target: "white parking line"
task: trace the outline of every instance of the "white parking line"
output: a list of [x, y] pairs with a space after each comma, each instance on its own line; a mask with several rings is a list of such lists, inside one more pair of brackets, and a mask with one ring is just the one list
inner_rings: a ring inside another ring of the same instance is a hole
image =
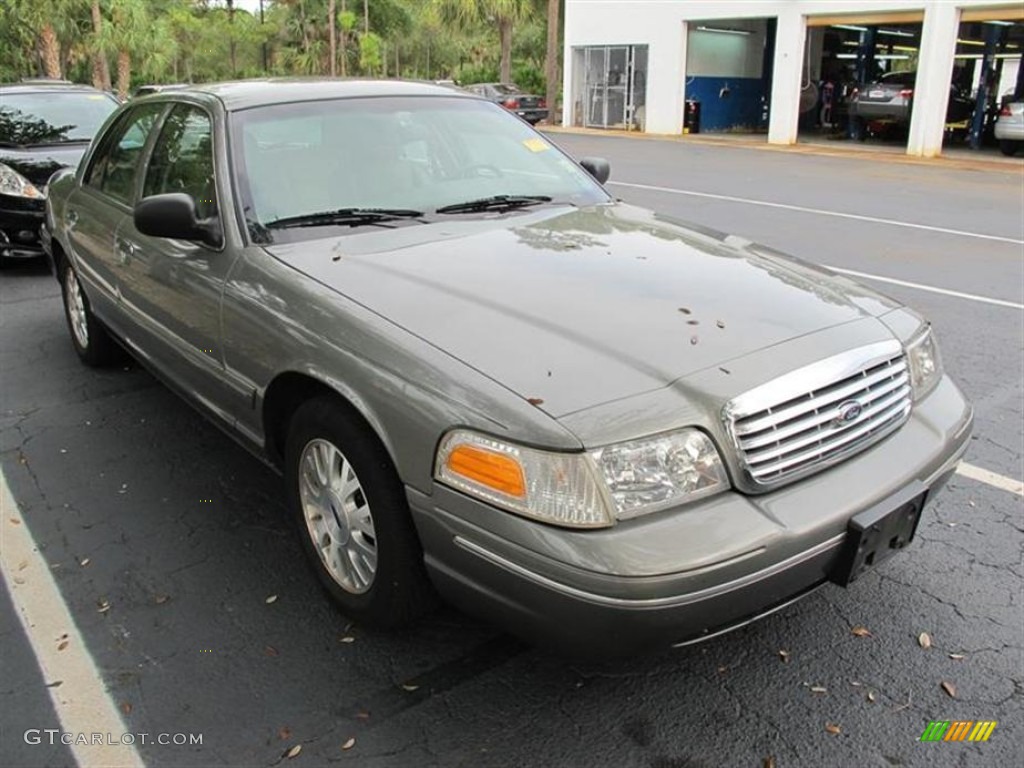
[[915, 229], [978, 239], [1024, 245], [1024, 240], [1013, 238], [933, 226], [877, 217], [793, 205], [745, 198], [658, 186], [614, 181], [609, 181], [608, 184], [631, 188], [674, 194], [691, 196], [794, 211], [882, 224], [899, 227]]
[[940, 294], [998, 306], [1002, 306], [1020, 310], [1024, 310], [1024, 304], [972, 294], [886, 277], [841, 268], [829, 265], [823, 265], [832, 271], [846, 275], [912, 288], [928, 292]]
[[1024, 496], [1024, 482], [1019, 481], [961, 461], [957, 469], [957, 473], [963, 476], [1020, 496]]
[[[47, 685], [61, 681], [59, 686], [49, 687], [48, 691], [63, 732], [70, 734], [68, 746], [79, 766], [111, 766], [141, 768], [145, 765], [134, 746], [120, 743], [121, 736], [128, 732], [105, 688], [98, 670], [66, 605], [47, 565], [25, 524], [22, 514], [11, 494], [5, 476], [0, 472], [0, 572], [24, 632], [30, 642]], [[96, 741], [113, 743], [74, 744], [78, 734], [86, 734], [88, 741], [93, 742], [92, 734], [102, 734]], [[49, 745], [49, 736], [41, 732], [42, 744]], [[6, 738], [23, 738], [22, 734], [7, 734]], [[41, 722], [37, 726], [44, 730], [49, 725]]]

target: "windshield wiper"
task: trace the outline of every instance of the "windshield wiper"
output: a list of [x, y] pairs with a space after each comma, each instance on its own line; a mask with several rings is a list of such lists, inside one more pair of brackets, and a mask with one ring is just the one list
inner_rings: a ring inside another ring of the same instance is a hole
[[281, 218], [263, 225], [268, 229], [279, 228], [308, 227], [338, 225], [343, 226], [353, 226], [381, 224], [392, 221], [407, 219], [420, 219], [424, 212], [408, 209], [360, 208], [344, 208], [331, 211], [327, 211]]
[[435, 212], [441, 214], [452, 213], [465, 213], [495, 210], [509, 210], [551, 202], [553, 198], [543, 195], [497, 195], [444, 206], [437, 208]]

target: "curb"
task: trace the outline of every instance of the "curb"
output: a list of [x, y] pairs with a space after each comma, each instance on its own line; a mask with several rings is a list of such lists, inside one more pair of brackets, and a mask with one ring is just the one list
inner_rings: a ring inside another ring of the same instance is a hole
[[888, 164], [895, 163], [953, 170], [969, 170], [983, 172], [1024, 173], [1024, 160], [981, 157], [973, 158], [953, 158], [942, 156], [928, 158], [911, 156], [903, 153], [858, 148], [844, 142], [842, 148], [832, 148], [816, 144], [803, 144], [785, 145], [769, 144], [761, 138], [718, 138], [706, 135], [655, 134], [629, 131], [541, 125], [537, 129], [548, 133], [693, 144], [747, 150], [753, 150], [830, 157], [858, 160], [877, 160]]

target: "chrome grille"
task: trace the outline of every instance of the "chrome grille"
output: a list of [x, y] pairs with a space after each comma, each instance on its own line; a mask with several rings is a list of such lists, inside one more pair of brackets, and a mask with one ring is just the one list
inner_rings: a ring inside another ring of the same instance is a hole
[[735, 399], [726, 409], [726, 421], [744, 469], [755, 487], [775, 485], [821, 469], [867, 447], [899, 427], [908, 418], [911, 408], [911, 390], [906, 360], [898, 342], [873, 345], [796, 371]]

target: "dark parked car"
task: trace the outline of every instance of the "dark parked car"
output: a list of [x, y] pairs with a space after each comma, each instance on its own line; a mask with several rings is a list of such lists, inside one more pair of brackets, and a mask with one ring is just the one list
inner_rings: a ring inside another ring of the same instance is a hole
[[189, 86], [185, 83], [177, 83], [175, 84], [145, 84], [138, 87], [132, 94], [132, 98], [138, 98], [143, 96], [170, 90], [180, 89]]
[[504, 83], [482, 83], [464, 86], [465, 90], [488, 99], [497, 103], [514, 113], [533, 125], [548, 117], [548, 110], [545, 98], [537, 95], [525, 93], [516, 84]]
[[[913, 95], [917, 75], [916, 71], [888, 72], [875, 81], [858, 87], [853, 93], [850, 105], [850, 114], [863, 128], [865, 123], [887, 123], [905, 127], [909, 125], [913, 106]], [[954, 85], [951, 85], [946, 120], [947, 125], [960, 125], [971, 118], [975, 105], [970, 96]]]
[[64, 167], [77, 165], [97, 130], [119, 104], [107, 93], [65, 81], [31, 80], [14, 85], [0, 85], [0, 263], [14, 259], [42, 256], [40, 229], [43, 223], [47, 183], [54, 172]]
[[519, 634], [577, 651], [621, 654], [706, 639], [782, 607], [830, 580], [845, 585], [909, 544], [924, 507], [954, 470], [969, 442], [973, 410], [943, 370], [934, 335], [921, 315], [852, 281], [754, 244], [618, 202], [602, 188], [610, 167], [596, 158], [575, 162], [536, 130], [488, 101], [435, 85], [390, 81], [253, 81], [164, 92], [125, 104], [76, 172], [66, 170], [51, 182], [47, 226], [73, 347], [87, 365], [111, 362], [119, 342], [198, 409], [283, 473], [289, 509], [311, 565], [345, 613], [358, 620], [393, 627], [428, 608], [432, 591]]

